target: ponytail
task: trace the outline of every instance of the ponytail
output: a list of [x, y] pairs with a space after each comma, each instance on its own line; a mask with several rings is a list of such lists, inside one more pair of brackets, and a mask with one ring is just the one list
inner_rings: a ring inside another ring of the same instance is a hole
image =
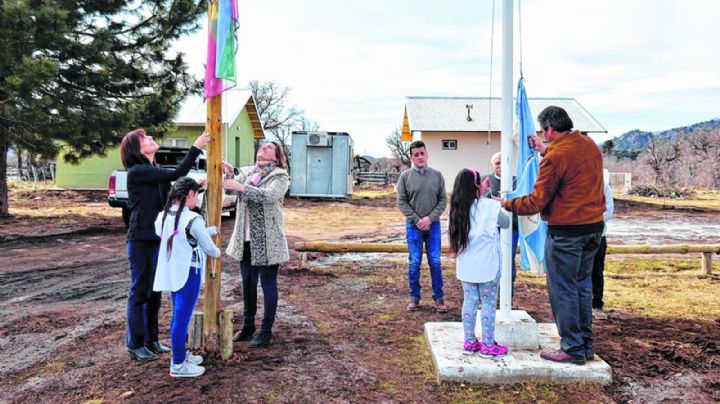
[[175, 182], [172, 187], [168, 196], [168, 199], [165, 205], [162, 221], [162, 228], [164, 231], [165, 220], [168, 213], [175, 202], [179, 202], [179, 205], [175, 215], [173, 230], [168, 239], [166, 251], [167, 259], [168, 261], [172, 253], [173, 239], [178, 233], [179, 220], [186, 203], [187, 197], [190, 191], [198, 192], [200, 188], [199, 184], [193, 179], [189, 177], [182, 177]]

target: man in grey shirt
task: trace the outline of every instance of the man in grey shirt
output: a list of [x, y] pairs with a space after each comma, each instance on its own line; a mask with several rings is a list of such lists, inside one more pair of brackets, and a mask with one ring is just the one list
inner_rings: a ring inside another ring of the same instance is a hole
[[447, 198], [443, 176], [439, 171], [427, 166], [428, 155], [425, 145], [422, 141], [415, 141], [410, 146], [412, 167], [401, 174], [397, 183], [398, 199], [398, 206], [406, 218], [406, 236], [409, 254], [409, 268], [408, 277], [410, 289], [410, 302], [407, 307], [408, 312], [418, 310], [421, 296], [420, 275], [420, 269], [424, 244], [427, 251], [427, 258], [430, 269], [435, 305], [436, 310], [441, 313], [448, 312], [444, 300], [443, 283], [441, 265], [441, 229], [439, 217], [445, 209], [447, 204]]

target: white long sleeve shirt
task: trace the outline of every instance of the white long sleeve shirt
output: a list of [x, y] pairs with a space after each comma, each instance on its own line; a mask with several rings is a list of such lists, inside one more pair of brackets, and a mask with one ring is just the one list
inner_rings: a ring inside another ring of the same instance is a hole
[[177, 207], [173, 206], [166, 217], [164, 226], [162, 222], [163, 212], [160, 212], [155, 222], [155, 232], [161, 239], [153, 290], [158, 291], [178, 291], [186, 284], [192, 259], [193, 248], [189, 244], [185, 230], [190, 221], [195, 218], [190, 229], [190, 233], [198, 242], [197, 248], [201, 265], [201, 282], [204, 281], [205, 254], [216, 258], [221, 255], [220, 249], [216, 246], [211, 237], [216, 231], [215, 227], [206, 228], [204, 219], [200, 215], [185, 208], [181, 213], [177, 228], [177, 233], [173, 239], [173, 247], [170, 257], [167, 253], [167, 244], [170, 236], [173, 232]]
[[470, 215], [470, 227], [468, 237], [468, 246], [456, 257], [456, 275], [457, 279], [464, 282], [481, 283], [492, 281], [496, 278], [501, 267], [500, 244], [498, 227], [508, 228], [510, 224], [509, 219], [500, 212], [501, 206], [498, 201], [486, 198], [479, 198], [472, 204]]

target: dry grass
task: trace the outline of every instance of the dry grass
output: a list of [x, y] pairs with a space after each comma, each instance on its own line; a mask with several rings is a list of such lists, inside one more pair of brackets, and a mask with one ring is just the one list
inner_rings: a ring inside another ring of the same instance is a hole
[[341, 202], [326, 202], [319, 208], [296, 207], [286, 206], [283, 211], [287, 234], [290, 236], [301, 237], [307, 240], [327, 240], [336, 241], [345, 236], [366, 234], [368, 239], [381, 234], [387, 234], [388, 228], [393, 232], [399, 232], [404, 231], [404, 218], [398, 209], [390, 209], [385, 207], [359, 206]]
[[[720, 282], [716, 277], [703, 274], [700, 268], [700, 257], [687, 257], [671, 258], [658, 256], [650, 258], [619, 257], [606, 260], [605, 293], [607, 309], [618, 308], [651, 317], [675, 317], [688, 319], [705, 320], [709, 318], [720, 318]], [[716, 262], [713, 269], [717, 273], [720, 269], [720, 264]]]
[[394, 188], [382, 188], [378, 189], [364, 189], [354, 190], [351, 199], [355, 200], [364, 199], [380, 199], [396, 195], [397, 193]]
[[638, 202], [662, 206], [671, 206], [694, 207], [720, 211], [720, 191], [716, 190], [699, 190], [690, 198], [678, 199], [645, 197], [633, 195], [615, 194], [614, 197], [617, 200], [621, 200]]
[[[720, 271], [720, 264], [716, 260], [713, 267], [715, 275], [704, 275], [700, 269], [700, 257], [682, 256], [657, 256], [626, 256], [608, 257], [606, 261], [604, 298], [607, 311], [617, 309], [651, 317], [672, 317], [699, 320], [706, 320], [710, 318], [720, 318], [720, 281], [717, 276]], [[523, 272], [519, 274], [519, 281], [542, 285], [546, 284], [545, 277], [533, 276]]]

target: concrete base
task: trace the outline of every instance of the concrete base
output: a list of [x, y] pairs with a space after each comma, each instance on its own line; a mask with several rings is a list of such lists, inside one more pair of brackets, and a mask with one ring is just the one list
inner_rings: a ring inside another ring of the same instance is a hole
[[[538, 339], [538, 326], [536, 322], [526, 311], [518, 310], [511, 311], [509, 317], [503, 316], [501, 310], [496, 311], [495, 335], [495, 339], [499, 344], [507, 346], [511, 349], [517, 349], [534, 350], [538, 349], [539, 344]], [[476, 326], [476, 336], [482, 336], [481, 311], [478, 311]]]
[[555, 324], [538, 324], [538, 340], [540, 349], [530, 350], [511, 349], [507, 356], [489, 359], [476, 355], [467, 356], [462, 354], [463, 334], [462, 324], [458, 322], [425, 323], [425, 336], [428, 341], [437, 374], [437, 382], [453, 382], [503, 384], [509, 384], [523, 381], [546, 380], [557, 382], [567, 382], [582, 381], [606, 385], [612, 383], [612, 371], [609, 365], [596, 355], [594, 359], [583, 365], [564, 364], [543, 360], [539, 355], [541, 351], [558, 350], [560, 341]]

